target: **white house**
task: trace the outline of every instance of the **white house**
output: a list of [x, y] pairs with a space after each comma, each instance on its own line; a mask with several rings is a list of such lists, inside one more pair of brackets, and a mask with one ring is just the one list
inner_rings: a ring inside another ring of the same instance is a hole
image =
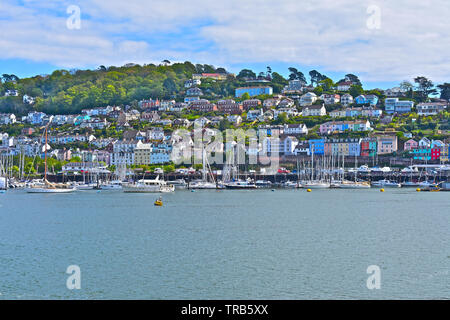
[[284, 153], [286, 155], [293, 155], [294, 153], [294, 151], [299, 142], [297, 138], [293, 136], [288, 136], [282, 140], [282, 153]]
[[429, 148], [431, 146], [431, 142], [428, 138], [424, 137], [419, 141], [419, 147], [425, 148]]
[[351, 95], [347, 93], [341, 96], [341, 104], [345, 106], [347, 106], [353, 103], [354, 100], [352, 95]]
[[426, 115], [424, 116], [431, 115], [435, 115], [441, 112], [442, 112], [447, 108], [447, 104], [442, 102], [429, 102], [425, 103], [419, 103], [417, 106], [417, 111], [418, 115]]
[[317, 96], [316, 94], [312, 92], [308, 92], [300, 97], [299, 102], [300, 106], [306, 106], [311, 105], [317, 100]]
[[15, 115], [11, 113], [12, 114], [0, 114], [0, 124], [2, 124], [7, 125], [16, 123], [16, 117]]
[[250, 121], [254, 121], [258, 119], [263, 116], [263, 109], [258, 109], [256, 110], [249, 110], [247, 113], [247, 120]]
[[284, 127], [284, 134], [293, 135], [304, 135], [308, 134], [308, 130], [305, 124], [285, 124]]
[[310, 105], [303, 108], [302, 113], [303, 116], [324, 116], [327, 114], [326, 109], [324, 105]]
[[25, 94], [23, 96], [23, 103], [26, 104], [33, 104], [35, 102], [35, 98], [32, 97]]
[[351, 81], [344, 81], [337, 83], [337, 85], [336, 87], [338, 91], [348, 91], [353, 84]]
[[324, 103], [326, 105], [331, 105], [339, 103], [340, 99], [340, 95], [336, 94], [324, 94], [321, 96]]
[[227, 120], [235, 125], [239, 125], [242, 121], [242, 117], [239, 115], [229, 115], [227, 118]]

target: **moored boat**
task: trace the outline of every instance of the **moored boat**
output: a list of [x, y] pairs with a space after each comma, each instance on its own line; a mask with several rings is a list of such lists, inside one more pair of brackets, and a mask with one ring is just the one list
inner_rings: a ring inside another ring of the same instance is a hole
[[374, 186], [381, 187], [388, 187], [397, 188], [401, 187], [401, 184], [396, 182], [385, 179], [381, 180], [372, 182], [373, 187]]
[[158, 193], [175, 192], [175, 186], [171, 184], [167, 184], [165, 180], [159, 180], [159, 176], [155, 179], [142, 179], [133, 184], [134, 183], [128, 183], [123, 185], [123, 192], [130, 193]]

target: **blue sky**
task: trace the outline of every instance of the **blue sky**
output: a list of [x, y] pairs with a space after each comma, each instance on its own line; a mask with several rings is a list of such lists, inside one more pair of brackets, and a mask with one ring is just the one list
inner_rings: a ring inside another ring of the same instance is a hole
[[[450, 39], [449, 28], [450, 5], [447, 0], [432, 0], [425, 2], [417, 0], [372, 0], [342, 0], [338, 2], [331, 0], [282, 0], [275, 2], [260, 0], [229, 0], [225, 2], [198, 0], [185, 1], [175, 0], [72, 0], [0, 0], [0, 27], [3, 31], [0, 36], [0, 73], [13, 73], [21, 77], [51, 73], [54, 69], [96, 68], [100, 65], [122, 65], [126, 63], [158, 63], [164, 59], [212, 64], [236, 73], [243, 68], [249, 68], [256, 72], [265, 71], [267, 66], [284, 75], [288, 74], [287, 68], [293, 66], [306, 74], [313, 68], [337, 81], [347, 73], [354, 73], [360, 77], [366, 88], [397, 86], [403, 79], [411, 81], [416, 76], [427, 76], [437, 83], [450, 82]], [[76, 22], [78, 17], [67, 11], [72, 4], [80, 10], [80, 28], [68, 28], [68, 22]]]

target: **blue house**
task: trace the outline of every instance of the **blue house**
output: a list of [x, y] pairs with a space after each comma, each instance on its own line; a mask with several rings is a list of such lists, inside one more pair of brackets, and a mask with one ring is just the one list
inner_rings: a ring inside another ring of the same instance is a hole
[[354, 99], [357, 104], [365, 104], [376, 105], [378, 102], [378, 96], [374, 95], [360, 95]]
[[273, 94], [273, 90], [272, 87], [266, 86], [255, 86], [253, 87], [244, 87], [236, 88], [235, 91], [235, 96], [237, 97], [241, 97], [244, 93], [248, 93], [250, 97], [256, 96], [264, 94], [271, 95]]
[[309, 149], [310, 153], [313, 153], [313, 151], [315, 155], [324, 155], [325, 143], [325, 139], [313, 139], [309, 140]]

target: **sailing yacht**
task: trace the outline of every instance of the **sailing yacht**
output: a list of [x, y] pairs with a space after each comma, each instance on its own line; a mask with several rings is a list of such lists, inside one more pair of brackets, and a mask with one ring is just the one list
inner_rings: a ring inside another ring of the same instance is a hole
[[52, 183], [47, 180], [47, 161], [48, 139], [48, 128], [54, 116], [51, 116], [48, 123], [45, 127], [45, 132], [44, 130], [45, 138], [45, 143], [44, 152], [45, 156], [44, 161], [44, 176], [43, 185], [33, 184], [25, 189], [27, 193], [70, 193], [76, 191], [76, 189], [67, 184], [61, 183]]
[[317, 180], [314, 179], [314, 169], [315, 171], [314, 164], [314, 152], [312, 152], [311, 161], [311, 175], [310, 180], [304, 183], [303, 186], [304, 188], [311, 189], [323, 189], [330, 188], [331, 186], [330, 182], [325, 181], [321, 179]]
[[363, 166], [358, 169], [357, 168], [357, 157], [355, 154], [355, 167], [353, 171], [354, 173], [354, 181], [342, 180], [337, 186], [338, 188], [345, 189], [366, 189], [371, 187], [369, 182], [364, 181], [357, 181], [357, 176], [359, 169], [363, 168], [365, 170], [367, 166]]
[[[202, 154], [202, 179], [200, 180], [196, 180], [189, 183], [189, 189], [217, 189], [217, 185], [211, 170], [209, 163], [207, 159], [206, 152], [206, 151], [203, 145]], [[208, 181], [208, 177], [209, 177], [211, 181]]]

